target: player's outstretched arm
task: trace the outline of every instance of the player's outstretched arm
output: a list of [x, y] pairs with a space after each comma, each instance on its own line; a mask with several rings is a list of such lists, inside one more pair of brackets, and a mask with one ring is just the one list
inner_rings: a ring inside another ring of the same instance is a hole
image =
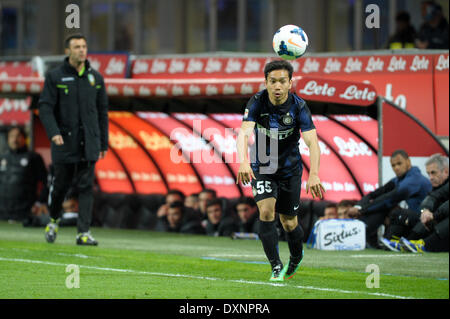
[[318, 142], [317, 134], [315, 129], [313, 129], [302, 133], [304, 140], [309, 149], [310, 155], [310, 163], [311, 161], [309, 176], [306, 187], [307, 194], [310, 190], [313, 197], [318, 197], [321, 199], [323, 198], [323, 194], [325, 190], [319, 179], [320, 155], [320, 150]]
[[244, 185], [251, 182], [251, 178], [256, 179], [251, 168], [248, 157], [248, 140], [252, 133], [256, 122], [248, 121], [243, 121], [237, 138], [237, 150], [238, 158], [240, 165], [237, 176], [236, 185], [241, 181]]

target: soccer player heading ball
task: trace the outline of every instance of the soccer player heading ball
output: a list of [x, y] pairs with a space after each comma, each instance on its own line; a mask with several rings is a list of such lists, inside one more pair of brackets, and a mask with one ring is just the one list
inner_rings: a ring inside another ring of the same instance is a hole
[[[246, 107], [241, 128], [237, 140], [237, 149], [240, 165], [236, 182], [246, 184], [251, 183], [254, 197], [260, 213], [260, 238], [266, 255], [272, 267], [271, 281], [281, 281], [292, 278], [300, 265], [303, 258], [303, 246], [302, 241], [304, 233], [297, 219], [300, 203], [302, 164], [299, 148], [300, 129], [304, 140], [309, 149], [311, 165], [306, 188], [307, 192], [311, 191], [313, 197], [322, 198], [325, 190], [322, 185], [318, 176], [320, 161], [320, 151], [315, 127], [312, 121], [310, 112], [304, 100], [291, 92], [293, 68], [289, 62], [282, 60], [276, 60], [266, 64], [264, 69], [266, 89], [255, 94], [249, 101]], [[278, 236], [275, 224], [275, 212], [279, 213], [280, 219], [283, 227], [286, 232], [288, 245], [290, 252], [290, 261], [284, 268], [278, 253]], [[255, 143], [251, 148], [251, 165], [248, 156], [248, 142], [253, 130], [255, 134]]]

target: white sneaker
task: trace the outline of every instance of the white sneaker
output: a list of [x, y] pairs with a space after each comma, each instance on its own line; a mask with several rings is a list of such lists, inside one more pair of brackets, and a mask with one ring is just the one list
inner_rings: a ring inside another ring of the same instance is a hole
[[77, 245], [90, 245], [94, 246], [98, 245], [98, 243], [90, 233], [91, 232], [83, 232], [85, 233], [80, 233], [77, 235], [76, 242]]

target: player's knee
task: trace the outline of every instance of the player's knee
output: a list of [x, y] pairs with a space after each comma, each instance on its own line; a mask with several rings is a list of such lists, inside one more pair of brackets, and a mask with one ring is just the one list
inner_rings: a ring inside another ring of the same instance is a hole
[[283, 227], [286, 232], [290, 232], [294, 230], [297, 227], [298, 223], [297, 218], [281, 218], [281, 222]]
[[260, 218], [260, 220], [265, 221], [273, 221], [275, 218], [275, 214], [274, 210], [273, 210], [268, 207], [264, 207], [259, 210]]

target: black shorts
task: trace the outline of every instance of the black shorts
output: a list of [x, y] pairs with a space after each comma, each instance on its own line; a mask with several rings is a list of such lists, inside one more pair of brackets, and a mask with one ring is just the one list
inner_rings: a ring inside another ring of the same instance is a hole
[[268, 198], [272, 197], [276, 199], [276, 205], [275, 209], [277, 213], [293, 216], [298, 215], [300, 204], [301, 182], [301, 175], [297, 175], [283, 179], [280, 179], [272, 175], [261, 174], [254, 172], [256, 179], [252, 179], [251, 184], [254, 198], [256, 202]]

